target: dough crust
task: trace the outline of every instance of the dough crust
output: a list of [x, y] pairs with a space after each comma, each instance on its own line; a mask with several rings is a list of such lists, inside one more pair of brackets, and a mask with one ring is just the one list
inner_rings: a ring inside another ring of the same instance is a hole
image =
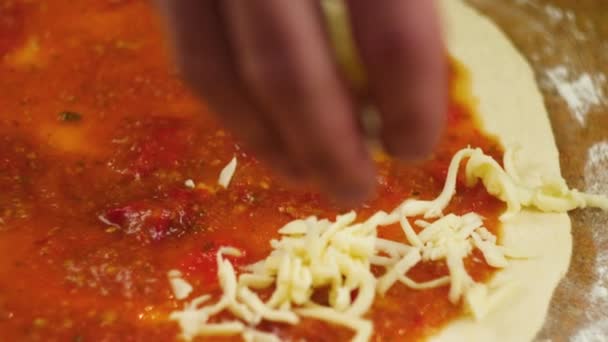
[[[559, 157], [547, 112], [531, 67], [506, 36], [493, 23], [460, 0], [441, 0], [439, 4], [444, 18], [448, 48], [451, 55], [468, 69], [471, 79], [472, 93], [477, 102], [475, 110], [485, 131], [496, 136], [505, 147], [521, 146], [518, 165], [523, 172], [524, 179], [533, 175], [560, 176]], [[507, 268], [495, 276], [516, 282], [518, 290], [485, 318], [477, 322], [468, 317], [452, 322], [430, 341], [532, 341], [542, 326], [554, 290], [567, 271], [572, 249], [571, 224], [567, 214], [559, 214], [524, 211], [502, 227], [502, 240], [505, 246], [531, 258], [523, 260], [512, 260]]]

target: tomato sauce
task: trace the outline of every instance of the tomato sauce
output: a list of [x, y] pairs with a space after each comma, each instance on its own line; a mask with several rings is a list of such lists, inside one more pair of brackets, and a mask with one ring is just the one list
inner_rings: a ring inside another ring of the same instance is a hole
[[[179, 328], [167, 319], [168, 313], [183, 305], [173, 299], [166, 276], [168, 269], [181, 269], [199, 294], [219, 291], [215, 274], [215, 253], [222, 244], [240, 248], [246, 256], [232, 259], [237, 267], [265, 258], [277, 229], [291, 220], [312, 215], [332, 218], [343, 210], [312, 189], [288, 186], [245, 150], [218, 124], [204, 104], [196, 100], [179, 80], [163, 45], [159, 23], [147, 1], [139, 0], [42, 1], [0, 0], [0, 335], [3, 340], [126, 341], [175, 340]], [[386, 158], [379, 158], [378, 192], [376, 198], [357, 209], [364, 216], [381, 209], [390, 210], [407, 197], [434, 198], [443, 185], [448, 164], [454, 152], [468, 145], [481, 147], [496, 158], [502, 154], [499, 144], [479, 131], [467, 104], [453, 99], [448, 115], [449, 126], [439, 147], [428, 161], [412, 166]], [[447, 300], [447, 287], [417, 292], [396, 284], [384, 298], [378, 298], [369, 317], [374, 320], [376, 341], [416, 340], [430, 334], [462, 313]], [[450, 210], [459, 214], [474, 210], [486, 217], [486, 226], [496, 233], [498, 226], [496, 218], [504, 208], [480, 186], [468, 189], [460, 182]], [[263, 323], [262, 328], [288, 338], [305, 337], [312, 341], [334, 341], [351, 337], [350, 331], [306, 319], [297, 327]], [[483, 280], [494, 272], [477, 252], [465, 262], [474, 279]], [[240, 163], [229, 189], [217, 187], [218, 173], [235, 155]], [[409, 275], [418, 281], [446, 274], [445, 264], [419, 265]], [[452, 89], [466, 87], [466, 74], [462, 68], [453, 66]], [[397, 226], [382, 229], [381, 236], [403, 239]], [[189, 178], [197, 184], [194, 190], [183, 185]]]

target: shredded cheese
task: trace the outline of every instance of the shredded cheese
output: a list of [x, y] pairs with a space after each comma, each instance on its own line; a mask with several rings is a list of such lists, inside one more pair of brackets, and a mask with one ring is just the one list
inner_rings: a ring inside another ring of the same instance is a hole
[[221, 171], [219, 176], [218, 183], [221, 187], [226, 188], [228, 187], [236, 170], [237, 164], [237, 160], [236, 156], [232, 158], [232, 159]]
[[184, 184], [187, 188], [194, 189], [196, 188], [196, 184], [195, 183], [192, 179], [187, 179], [184, 183]]
[[187, 298], [193, 290], [192, 286], [186, 281], [182, 277], [181, 271], [176, 270], [172, 270], [168, 272], [168, 276], [171, 288], [174, 295], [175, 299], [180, 300]]
[[[212, 297], [203, 295], [185, 304], [184, 309], [173, 312], [170, 317], [180, 324], [183, 339], [189, 340], [197, 336], [226, 335], [241, 335], [245, 341], [279, 341], [275, 335], [253, 329], [262, 321], [299, 324], [301, 317], [313, 318], [352, 329], [355, 333], [353, 341], [361, 342], [370, 340], [373, 330], [372, 322], [365, 318], [377, 295], [384, 295], [397, 283], [419, 291], [442, 286], [449, 286], [449, 300], [455, 305], [462, 305], [476, 319], [481, 319], [515, 291], [516, 285], [509, 281], [496, 285], [476, 283], [467, 272], [463, 261], [476, 249], [481, 252], [487, 264], [498, 269], [509, 266], [509, 259], [526, 257], [500, 246], [496, 237], [483, 226], [483, 217], [473, 212], [462, 215], [444, 212], [456, 191], [456, 178], [461, 164], [464, 163], [466, 183], [470, 187], [480, 180], [490, 194], [507, 203], [507, 212], [500, 217], [505, 221], [525, 208], [531, 207], [544, 211], [561, 211], [590, 206], [608, 209], [608, 197], [591, 195], [568, 189], [564, 181], [559, 179], [526, 184], [516, 170], [514, 152], [506, 151], [504, 164], [506, 171], [493, 159], [478, 149], [466, 148], [456, 153], [449, 166], [445, 184], [439, 196], [433, 200], [407, 199], [390, 213], [379, 211], [364, 221], [358, 223], [356, 212], [351, 212], [337, 216], [335, 221], [313, 217], [294, 220], [279, 229], [280, 238], [269, 242], [273, 250], [268, 257], [244, 268], [238, 278], [232, 264], [223, 255], [240, 256], [240, 251], [230, 247], [222, 247], [217, 254], [218, 276], [223, 296], [214, 304], [206, 304]], [[409, 277], [408, 272], [418, 263], [444, 261], [450, 274], [420, 283]], [[173, 272], [169, 276], [176, 299], [185, 299], [192, 290], [180, 274]], [[399, 241], [379, 238], [377, 232], [380, 227], [399, 223], [403, 231], [403, 238]], [[235, 157], [220, 174], [220, 185], [227, 187], [236, 167]], [[227, 310], [234, 316], [234, 320], [210, 324], [208, 318]], [[315, 291], [328, 288], [328, 305], [321, 305], [313, 300]], [[273, 290], [269, 300], [263, 301], [255, 290]], [[377, 277], [372, 272], [372, 267], [385, 268], [384, 273]], [[419, 233], [411, 226], [410, 219], [419, 229]]]
[[388, 269], [386, 273], [379, 279], [378, 284], [378, 293], [384, 294], [391, 288], [398, 279], [400, 275], [402, 275], [406, 273], [421, 260], [420, 249], [413, 249], [407, 254], [399, 261], [394, 265]]
[[276, 335], [269, 333], [253, 329], [248, 329], [243, 332], [242, 336], [244, 341], [247, 342], [281, 342], [281, 341]]

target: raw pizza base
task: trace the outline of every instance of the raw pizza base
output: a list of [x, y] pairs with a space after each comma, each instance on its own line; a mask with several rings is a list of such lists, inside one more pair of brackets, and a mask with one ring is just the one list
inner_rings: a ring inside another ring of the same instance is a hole
[[[471, 78], [472, 92], [477, 102], [476, 110], [484, 130], [497, 137], [504, 147], [521, 146], [521, 152], [517, 155], [523, 176], [536, 174], [560, 176], [559, 158], [547, 112], [530, 66], [508, 39], [491, 21], [478, 13], [460, 0], [441, 0], [439, 4], [446, 24], [446, 37], [450, 54], [467, 68]], [[436, 336], [432, 337], [430, 341], [529, 341], [533, 339], [543, 324], [554, 289], [568, 270], [572, 247], [571, 226], [568, 215], [525, 211], [502, 226], [502, 240], [504, 245], [531, 258], [524, 260], [512, 260], [508, 268], [495, 275], [516, 282], [516, 291], [485, 318], [477, 322], [469, 318], [460, 319], [451, 323]]]

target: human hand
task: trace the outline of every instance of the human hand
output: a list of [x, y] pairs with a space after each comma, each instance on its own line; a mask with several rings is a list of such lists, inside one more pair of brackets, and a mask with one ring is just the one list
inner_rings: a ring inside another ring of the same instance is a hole
[[[343, 202], [356, 203], [368, 198], [375, 185], [375, 170], [360, 127], [356, 97], [336, 65], [317, 1], [253, 0], [157, 0], [175, 44], [177, 62], [185, 78], [193, 88], [218, 114], [228, 128], [259, 156], [291, 178], [311, 180]], [[354, 37], [366, 74], [370, 100], [379, 111], [382, 122], [381, 139], [386, 150], [393, 155], [408, 160], [421, 158], [431, 151], [438, 138], [443, 121], [447, 98], [445, 49], [442, 44], [438, 18], [433, 1], [399, 0], [344, 0], [349, 9]]]

